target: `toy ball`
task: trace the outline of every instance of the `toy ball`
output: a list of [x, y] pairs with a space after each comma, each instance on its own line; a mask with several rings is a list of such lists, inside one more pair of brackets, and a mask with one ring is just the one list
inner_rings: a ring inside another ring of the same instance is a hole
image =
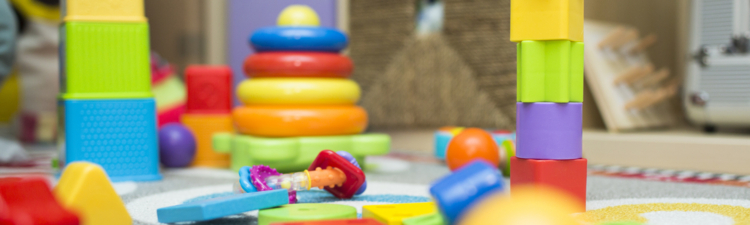
[[508, 196], [503, 193], [498, 193], [487, 197], [471, 208], [462, 218], [458, 225], [472, 225], [476, 224], [493, 225], [578, 225], [571, 215], [580, 207], [572, 197], [562, 192], [555, 189], [541, 186], [522, 186], [513, 187], [512, 192], [512, 196]]
[[496, 168], [499, 165], [500, 159], [499, 149], [491, 134], [484, 130], [477, 128], [467, 128], [453, 138], [449, 143], [447, 148], [446, 159], [447, 164], [451, 171], [454, 171], [466, 164], [474, 160], [479, 159], [485, 160]]
[[164, 126], [159, 130], [158, 134], [160, 161], [165, 167], [186, 167], [192, 162], [196, 152], [196, 140], [192, 132], [183, 125], [176, 123], [172, 123]]
[[319, 26], [320, 24], [319, 18], [317, 14], [311, 7], [304, 5], [290, 5], [283, 10], [278, 17], [277, 22], [277, 26]]

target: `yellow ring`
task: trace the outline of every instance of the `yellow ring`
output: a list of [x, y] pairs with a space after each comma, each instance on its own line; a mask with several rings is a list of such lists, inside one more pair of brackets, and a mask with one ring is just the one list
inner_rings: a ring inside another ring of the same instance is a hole
[[237, 96], [245, 105], [349, 105], [354, 104], [360, 99], [360, 89], [356, 82], [347, 79], [333, 78], [254, 78], [243, 81], [237, 88]]
[[308, 180], [308, 183], [307, 190], [310, 190], [311, 188], [311, 178], [309, 173], [307, 169], [304, 170], [304, 171], [307, 176]]

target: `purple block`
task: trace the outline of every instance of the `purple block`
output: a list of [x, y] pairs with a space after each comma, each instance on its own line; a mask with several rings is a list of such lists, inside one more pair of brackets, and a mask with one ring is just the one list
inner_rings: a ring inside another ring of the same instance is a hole
[[517, 102], [517, 147], [516, 154], [517, 158], [532, 159], [558, 160], [577, 159], [582, 158], [582, 103], [550, 103], [546, 102], [528, 103]]

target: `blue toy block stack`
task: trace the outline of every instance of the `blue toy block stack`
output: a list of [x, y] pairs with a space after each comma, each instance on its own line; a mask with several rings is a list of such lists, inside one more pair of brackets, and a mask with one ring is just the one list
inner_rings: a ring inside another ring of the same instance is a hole
[[77, 161], [87, 161], [101, 165], [106, 171], [112, 181], [144, 181], [160, 179], [157, 140], [156, 105], [151, 90], [148, 24], [144, 15], [143, 0], [69, 0], [62, 2], [64, 21], [60, 29], [60, 44], [61, 90], [59, 103], [60, 129], [58, 145], [60, 150], [59, 163], [61, 168], [69, 163]]

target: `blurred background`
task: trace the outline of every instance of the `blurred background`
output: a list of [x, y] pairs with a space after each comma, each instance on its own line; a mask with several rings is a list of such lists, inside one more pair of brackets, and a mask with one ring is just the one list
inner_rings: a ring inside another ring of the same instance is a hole
[[[509, 0], [390, 0], [368, 1], [330, 0], [160, 0], [145, 2], [146, 15], [149, 20], [153, 55], [152, 76], [170, 77], [171, 83], [155, 80], [154, 87], [160, 110], [169, 110], [184, 104], [184, 87], [179, 83], [185, 68], [193, 64], [229, 65], [233, 69], [235, 84], [243, 79], [242, 62], [252, 51], [247, 42], [248, 35], [257, 28], [274, 25], [279, 11], [291, 4], [307, 4], [316, 10], [323, 26], [336, 27], [349, 34], [350, 44], [345, 53], [351, 57], [355, 66], [353, 78], [363, 89], [361, 104], [370, 114], [370, 129], [392, 134], [394, 149], [406, 149], [430, 152], [434, 149], [432, 138], [435, 130], [445, 126], [465, 126], [515, 130], [516, 44], [509, 41]], [[637, 0], [587, 0], [585, 4], [585, 46], [584, 156], [593, 164], [609, 164], [750, 174], [750, 169], [742, 159], [750, 157], [750, 87], [750, 59], [747, 53], [750, 24], [750, 4], [741, 0], [685, 0], [663, 1]], [[4, 136], [29, 144], [53, 144], [56, 131], [56, 97], [58, 92], [57, 49], [58, 1], [14, 0], [13, 4], [23, 21], [17, 51], [18, 58], [15, 72], [0, 91], [0, 127]]]

